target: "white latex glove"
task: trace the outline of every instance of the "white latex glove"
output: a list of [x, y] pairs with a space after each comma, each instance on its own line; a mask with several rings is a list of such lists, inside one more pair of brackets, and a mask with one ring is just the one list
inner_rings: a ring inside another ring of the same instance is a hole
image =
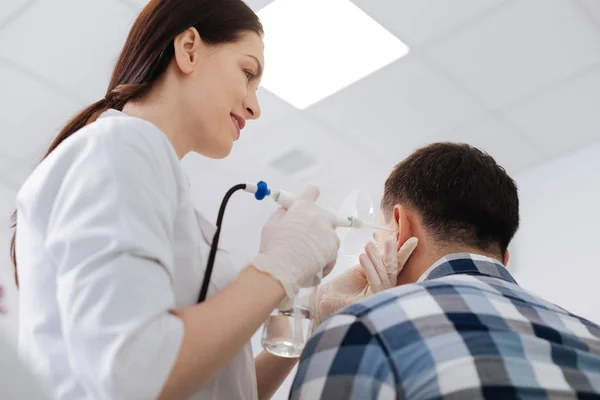
[[282, 283], [286, 293], [286, 297], [277, 308], [284, 309], [290, 309], [293, 304], [294, 299], [300, 288], [312, 287], [315, 283], [315, 278], [321, 274], [326, 275], [335, 265], [340, 242], [333, 225], [327, 217], [315, 204], [319, 194], [318, 188], [313, 185], [306, 185], [298, 198], [288, 210], [280, 209], [272, 215], [263, 227], [259, 254], [251, 264], [258, 269], [269, 274]]
[[397, 252], [395, 237], [391, 236], [383, 241], [383, 249], [379, 249], [376, 243], [371, 241], [365, 246], [365, 253], [361, 254], [359, 258], [360, 264], [353, 267], [334, 279], [319, 286], [316, 296], [315, 328], [329, 316], [346, 306], [363, 299], [371, 295], [396, 286], [397, 278], [408, 259], [418, 244], [418, 238], [410, 237]]

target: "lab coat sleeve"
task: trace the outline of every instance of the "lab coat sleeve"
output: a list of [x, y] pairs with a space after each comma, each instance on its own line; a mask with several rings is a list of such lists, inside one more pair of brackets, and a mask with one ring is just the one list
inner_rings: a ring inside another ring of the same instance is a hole
[[157, 397], [175, 362], [183, 337], [183, 322], [168, 311], [176, 307], [170, 272], [173, 267], [172, 234], [177, 202], [177, 190], [169, 161], [158, 137], [129, 131], [140, 129], [134, 124], [119, 135], [92, 135], [76, 139], [63, 150], [55, 169], [62, 180], [56, 192], [47, 225], [45, 245], [57, 268], [57, 290], [61, 322], [70, 362], [80, 381], [94, 399], [149, 399]]

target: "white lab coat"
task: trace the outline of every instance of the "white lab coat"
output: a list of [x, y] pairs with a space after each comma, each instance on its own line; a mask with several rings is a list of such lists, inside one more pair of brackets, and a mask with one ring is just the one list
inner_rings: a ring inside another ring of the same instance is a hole
[[[165, 135], [155, 125], [110, 109], [96, 121], [63, 142], [32, 174], [18, 193], [17, 255], [20, 283], [20, 318], [19, 341], [21, 356], [50, 388], [58, 399], [151, 399], [158, 395], [176, 359], [183, 337], [183, 323], [167, 311], [193, 305], [197, 301], [215, 227], [194, 210], [188, 182], [175, 152]], [[255, 370], [251, 347], [249, 343], [223, 372], [193, 399], [251, 400], [257, 398]], [[213, 295], [234, 279], [237, 273], [226, 252], [221, 248], [217, 254], [209, 295]]]

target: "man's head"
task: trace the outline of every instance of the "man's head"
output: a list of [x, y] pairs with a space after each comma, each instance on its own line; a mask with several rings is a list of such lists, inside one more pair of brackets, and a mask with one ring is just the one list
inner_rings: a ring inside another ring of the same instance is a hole
[[[507, 247], [519, 227], [519, 204], [516, 184], [491, 156], [469, 145], [454, 143], [435, 143], [418, 150], [396, 166], [386, 181], [379, 223], [399, 228], [398, 249], [410, 236], [417, 236], [419, 240], [418, 250], [423, 247], [439, 253], [470, 250], [492, 256], [502, 261], [507, 262]], [[386, 232], [377, 232], [375, 239], [379, 242]]]

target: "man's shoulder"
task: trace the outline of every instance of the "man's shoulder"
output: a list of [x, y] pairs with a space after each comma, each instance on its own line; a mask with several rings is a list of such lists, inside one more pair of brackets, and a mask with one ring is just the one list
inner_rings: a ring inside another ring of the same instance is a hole
[[[557, 332], [571, 335], [574, 328], [577, 333], [596, 341], [600, 338], [600, 327], [567, 311], [562, 308], [535, 295], [515, 284], [501, 279], [463, 274], [458, 274], [435, 279], [401, 286], [385, 291], [345, 308], [341, 313], [346, 319], [353, 318], [365, 326], [374, 334], [378, 334], [384, 343], [392, 344], [392, 348], [422, 341], [427, 341], [446, 334], [459, 334], [455, 338], [466, 332], [480, 332], [512, 330], [516, 333], [527, 335], [536, 327], [546, 327]], [[402, 338], [401, 343], [394, 338]]]
[[[508, 286], [494, 280], [484, 280], [468, 275], [454, 275], [449, 277], [403, 285], [385, 291], [353, 304], [343, 310], [343, 314], [363, 318], [384, 314], [398, 308], [405, 308], [408, 304], [413, 305], [430, 303], [432, 299], [438, 299], [437, 303], [443, 304], [448, 302], [453, 297], [461, 297], [466, 295], [479, 296], [495, 295], [507, 291], [519, 292], [517, 285]], [[393, 313], [394, 319], [398, 319], [401, 315]]]
[[383, 292], [351, 305], [339, 313], [347, 317], [353, 317], [360, 321], [372, 331], [388, 336], [402, 335], [407, 339], [412, 336], [424, 339], [422, 330], [441, 332], [452, 332], [460, 329], [461, 322], [455, 319], [472, 320], [474, 324], [485, 324], [479, 319], [480, 315], [500, 320], [506, 318], [514, 318], [525, 319], [521, 313], [523, 307], [532, 308], [544, 307], [549, 310], [560, 312], [559, 308], [531, 295], [517, 285], [497, 279], [458, 274], [432, 280], [400, 286]]

